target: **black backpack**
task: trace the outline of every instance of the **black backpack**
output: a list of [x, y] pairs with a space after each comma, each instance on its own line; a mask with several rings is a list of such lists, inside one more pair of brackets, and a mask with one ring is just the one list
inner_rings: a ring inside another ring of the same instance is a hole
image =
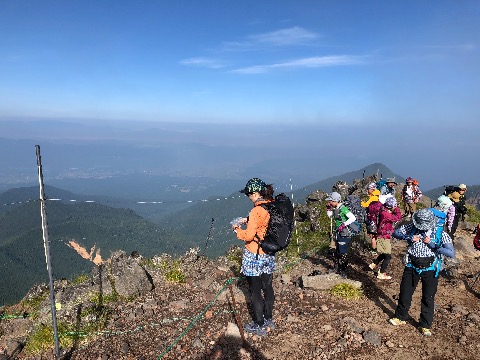
[[445, 195], [447, 196], [452, 193], [456, 191], [458, 191], [458, 187], [453, 185], [446, 185], [444, 191], [443, 195]]
[[[265, 253], [272, 255], [281, 250], [286, 248], [289, 245], [294, 223], [294, 211], [293, 206], [289, 198], [285, 194], [281, 193], [275, 197], [275, 201], [260, 205], [268, 211], [270, 215], [270, 218], [267, 230], [263, 241], [259, 241], [260, 246]], [[257, 239], [259, 239], [256, 234]]]
[[348, 226], [353, 235], [357, 235], [361, 233], [364, 225], [366, 221], [367, 217], [366, 209], [361, 206], [361, 200], [359, 196], [353, 195], [348, 195], [343, 203], [343, 205], [347, 207], [356, 217], [356, 221]]

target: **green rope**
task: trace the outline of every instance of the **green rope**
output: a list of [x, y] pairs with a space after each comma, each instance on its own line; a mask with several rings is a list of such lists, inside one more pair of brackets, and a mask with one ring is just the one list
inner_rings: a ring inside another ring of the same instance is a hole
[[235, 280], [241, 279], [239, 278], [231, 278], [226, 281], [224, 286], [223, 287], [217, 294], [215, 297], [204, 309], [187, 327], [161, 354], [157, 358], [157, 360], [163, 358], [163, 356], [169, 352], [183, 337], [193, 326], [207, 311], [213, 304], [227, 287], [229, 285]]
[[[246, 278], [244, 277], [238, 277], [236, 278], [231, 278], [227, 280], [223, 288], [219, 291], [215, 297], [206, 307], [187, 327], [163, 352], [157, 359], [158, 360], [162, 358], [176, 345], [193, 326], [206, 312], [218, 298], [220, 295], [226, 288], [229, 285], [235, 280], [241, 280]], [[298, 259], [289, 263], [285, 264], [281, 269], [291, 266], [306, 259], [310, 255], [308, 254], [314, 253], [322, 247], [318, 247], [313, 249], [309, 252], [304, 254]]]
[[[152, 327], [159, 326], [176, 321], [190, 321], [189, 325], [186, 328], [163, 352], [156, 360], [163, 358], [186, 334], [205, 314], [207, 311], [215, 302], [223, 292], [232, 282], [245, 279], [245, 277], [236, 277], [227, 279], [222, 289], [218, 292], [213, 300], [192, 320], [189, 318], [177, 318], [165, 319], [160, 323], [155, 323], [139, 326], [133, 329], [125, 331], [100, 331], [95, 334], [111, 336], [135, 332], [143, 329], [147, 327]], [[280, 270], [282, 270], [298, 263], [304, 260], [312, 253], [314, 253], [320, 249], [320, 247], [313, 249], [309, 252], [304, 254], [298, 259], [284, 265]], [[0, 320], [4, 320], [22, 318], [30, 317], [33, 314], [19, 315], [10, 315], [3, 312], [0, 316]], [[61, 335], [65, 335], [83, 337], [87, 337], [88, 333], [83, 332], [68, 331]], [[235, 311], [229, 311], [229, 313], [235, 313]], [[224, 311], [219, 313], [226, 312]]]

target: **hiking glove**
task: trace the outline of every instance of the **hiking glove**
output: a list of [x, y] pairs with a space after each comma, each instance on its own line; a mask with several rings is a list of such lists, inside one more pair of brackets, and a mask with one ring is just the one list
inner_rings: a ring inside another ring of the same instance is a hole
[[338, 228], [337, 230], [339, 233], [343, 231], [343, 228], [344, 230], [346, 226], [343, 222]]

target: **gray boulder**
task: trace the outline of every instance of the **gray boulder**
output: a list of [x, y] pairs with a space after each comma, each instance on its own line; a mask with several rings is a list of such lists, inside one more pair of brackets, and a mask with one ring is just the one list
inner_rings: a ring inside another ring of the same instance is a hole
[[113, 254], [112, 254], [110, 266], [111, 270], [111, 281], [118, 295], [126, 297], [139, 296], [149, 293], [154, 287], [151, 277], [145, 270], [145, 269], [141, 267], [136, 259], [128, 256], [123, 251], [119, 251]]

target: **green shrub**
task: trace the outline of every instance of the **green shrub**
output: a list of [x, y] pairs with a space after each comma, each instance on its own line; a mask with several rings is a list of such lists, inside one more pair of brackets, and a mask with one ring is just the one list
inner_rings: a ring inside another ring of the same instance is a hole
[[345, 283], [341, 283], [336, 285], [330, 289], [330, 294], [332, 295], [341, 297], [348, 300], [352, 299], [355, 300], [361, 298], [363, 294], [361, 289], [359, 289], [349, 284]]
[[243, 255], [243, 248], [241, 248], [236, 246], [231, 248], [230, 248], [226, 256], [228, 260], [232, 262], [233, 264], [231, 268], [232, 272], [237, 275], [239, 275], [241, 267]]
[[173, 260], [169, 261], [165, 260], [162, 260], [162, 262], [160, 266], [161, 268], [164, 272], [164, 276], [167, 281], [175, 283], [184, 283], [186, 280], [186, 276], [183, 272], [181, 268], [181, 264], [180, 260]]
[[480, 223], [480, 212], [475, 206], [467, 205], [466, 204], [467, 210], [468, 221], [475, 223]]
[[299, 256], [302, 254], [323, 251], [327, 249], [330, 241], [329, 237], [329, 233], [326, 226], [321, 227], [326, 230], [315, 231], [311, 230], [312, 224], [308, 221], [304, 222], [298, 223], [293, 232], [291, 241], [286, 251], [286, 256], [290, 258]]
[[82, 284], [90, 280], [90, 275], [88, 274], [82, 274], [72, 279], [71, 283], [74, 285], [77, 285]]
[[[31, 354], [38, 354], [53, 349], [55, 344], [53, 326], [42, 324], [32, 332], [27, 339], [25, 349], [26, 353]], [[58, 323], [57, 326], [59, 342], [60, 347], [65, 348], [70, 348], [73, 346], [76, 336], [72, 330], [74, 330], [72, 325], [68, 325], [63, 323]]]
[[154, 269], [158, 267], [157, 266], [153, 260], [154, 259], [148, 258], [144, 258], [140, 261], [140, 265], [143, 267], [147, 267], [152, 268]]

